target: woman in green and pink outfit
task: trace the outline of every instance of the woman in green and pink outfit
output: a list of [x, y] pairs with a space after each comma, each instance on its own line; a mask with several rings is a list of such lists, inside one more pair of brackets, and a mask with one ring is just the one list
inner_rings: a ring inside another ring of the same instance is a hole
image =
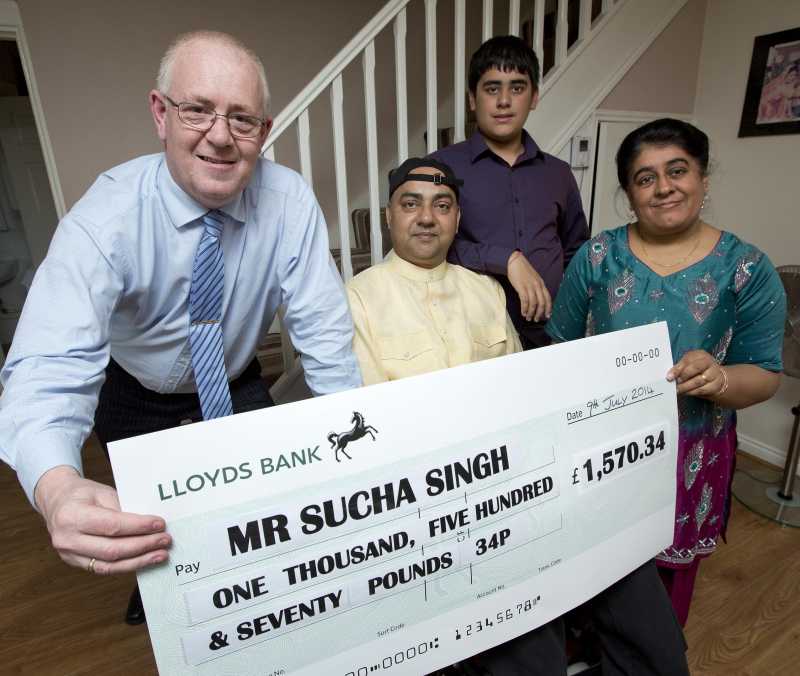
[[567, 269], [547, 329], [555, 340], [564, 341], [664, 320], [668, 325], [675, 364], [666, 377], [677, 382], [679, 418], [676, 513], [673, 543], [656, 557], [659, 570], [681, 624], [686, 622], [699, 561], [714, 550], [729, 517], [730, 491], [736, 451], [736, 410], [769, 399], [778, 387], [786, 303], [784, 291], [775, 269], [761, 251], [732, 234], [709, 225], [700, 217], [708, 189], [708, 138], [702, 131], [683, 121], [662, 118], [635, 130], [623, 141], [617, 155], [618, 176], [636, 217], [635, 222], [598, 234], [578, 251]]

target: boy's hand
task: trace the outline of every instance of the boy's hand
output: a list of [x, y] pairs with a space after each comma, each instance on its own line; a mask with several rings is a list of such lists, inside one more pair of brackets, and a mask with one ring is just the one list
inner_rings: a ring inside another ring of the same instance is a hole
[[507, 268], [507, 275], [513, 287], [520, 297], [521, 311], [522, 316], [528, 321], [534, 318], [537, 322], [550, 317], [552, 308], [552, 302], [550, 294], [542, 278], [519, 250], [513, 252], [508, 261]]

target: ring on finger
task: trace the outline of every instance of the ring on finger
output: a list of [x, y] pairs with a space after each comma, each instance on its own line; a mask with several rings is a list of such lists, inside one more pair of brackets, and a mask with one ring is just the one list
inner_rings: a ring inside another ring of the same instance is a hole
[[95, 570], [96, 558], [93, 557], [89, 562], [87, 568], [88, 572], [94, 574]]
[[704, 383], [704, 384], [708, 382], [708, 379], [704, 372], [702, 372], [701, 374], [700, 372], [700, 377], [701, 377]]

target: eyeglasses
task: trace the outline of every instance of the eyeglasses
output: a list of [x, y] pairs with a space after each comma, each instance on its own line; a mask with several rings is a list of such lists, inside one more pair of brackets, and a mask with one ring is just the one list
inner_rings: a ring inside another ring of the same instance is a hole
[[210, 131], [215, 122], [217, 117], [223, 117], [227, 122], [231, 135], [238, 138], [253, 138], [258, 136], [265, 121], [260, 118], [236, 112], [225, 115], [218, 113], [212, 108], [199, 103], [191, 102], [181, 102], [177, 103], [168, 96], [162, 93], [164, 99], [177, 109], [179, 119], [188, 127], [204, 132]]

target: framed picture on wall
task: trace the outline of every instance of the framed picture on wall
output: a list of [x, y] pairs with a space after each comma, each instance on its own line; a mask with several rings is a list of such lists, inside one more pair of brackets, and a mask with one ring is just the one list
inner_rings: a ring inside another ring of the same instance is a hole
[[739, 132], [738, 137], [800, 133], [800, 27], [792, 29], [755, 37]]

